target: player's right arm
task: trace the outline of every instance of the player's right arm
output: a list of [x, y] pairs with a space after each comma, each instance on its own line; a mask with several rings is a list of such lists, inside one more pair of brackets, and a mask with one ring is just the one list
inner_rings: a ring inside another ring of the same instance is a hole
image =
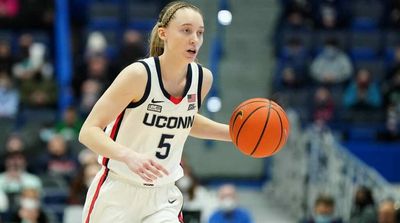
[[147, 82], [147, 73], [145, 67], [140, 63], [135, 63], [122, 70], [115, 80], [96, 103], [82, 126], [79, 136], [79, 141], [86, 146], [98, 154], [103, 156], [109, 158], [123, 162], [134, 172], [147, 181], [151, 181], [168, 173], [163, 167], [149, 158], [113, 141], [103, 130], [111, 122], [125, 109], [130, 102], [136, 102], [143, 96]]

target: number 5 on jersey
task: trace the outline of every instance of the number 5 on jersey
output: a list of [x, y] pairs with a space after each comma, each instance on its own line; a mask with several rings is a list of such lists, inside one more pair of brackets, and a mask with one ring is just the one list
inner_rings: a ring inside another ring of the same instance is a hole
[[[165, 140], [171, 139], [175, 136], [174, 135], [166, 134], [162, 134], [161, 137], [158, 147], [160, 151], [157, 151], [156, 153], [156, 157], [160, 159], [166, 159], [168, 156], [170, 151], [171, 145], [170, 143]], [[165, 147], [165, 151], [164, 149]]]

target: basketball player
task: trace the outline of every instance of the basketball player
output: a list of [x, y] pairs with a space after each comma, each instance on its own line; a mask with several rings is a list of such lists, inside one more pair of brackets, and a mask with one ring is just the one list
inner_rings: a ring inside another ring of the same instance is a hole
[[212, 73], [194, 62], [203, 41], [204, 25], [202, 15], [197, 7], [184, 2], [172, 2], [163, 9], [151, 34], [150, 57], [134, 63], [123, 69], [111, 85], [94, 106], [80, 132], [79, 139], [83, 144], [99, 154], [99, 158], [102, 168], [93, 181], [88, 191], [83, 214], [83, 222], [88, 223], [174, 223], [183, 222], [181, 213], [182, 203], [182, 194], [174, 183], [184, 175], [180, 163], [184, 143], [188, 135], [199, 138], [230, 141], [228, 125], [215, 122], [197, 113], [212, 84]]

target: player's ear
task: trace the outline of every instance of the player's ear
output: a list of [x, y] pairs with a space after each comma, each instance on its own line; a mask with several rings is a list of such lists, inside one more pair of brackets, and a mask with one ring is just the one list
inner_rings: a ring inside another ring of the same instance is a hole
[[166, 38], [166, 29], [164, 27], [160, 27], [158, 30], [158, 35], [161, 40], [165, 40]]

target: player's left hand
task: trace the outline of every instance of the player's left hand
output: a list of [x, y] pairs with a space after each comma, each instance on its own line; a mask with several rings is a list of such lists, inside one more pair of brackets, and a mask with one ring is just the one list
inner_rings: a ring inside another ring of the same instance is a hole
[[129, 154], [124, 161], [129, 168], [131, 170], [135, 173], [139, 175], [141, 178], [148, 182], [152, 182], [158, 178], [163, 177], [163, 175], [168, 175], [169, 173], [168, 172], [163, 166], [142, 154], [131, 151], [133, 152]]

